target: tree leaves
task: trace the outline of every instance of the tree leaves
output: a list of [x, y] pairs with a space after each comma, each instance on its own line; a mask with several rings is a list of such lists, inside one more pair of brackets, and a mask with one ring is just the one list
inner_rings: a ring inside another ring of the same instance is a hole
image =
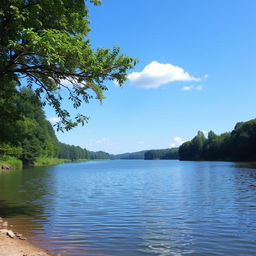
[[[103, 91], [108, 89], [104, 83], [108, 80], [114, 80], [121, 86], [127, 79], [127, 71], [136, 65], [137, 60], [120, 53], [120, 47], [92, 49], [88, 35], [89, 29], [88, 8], [83, 0], [4, 0], [0, 2], [0, 54], [1, 58], [0, 65], [0, 87], [7, 78], [15, 81], [18, 86], [21, 79], [26, 79], [27, 86], [35, 90], [37, 96], [41, 101], [42, 105], [49, 104], [55, 109], [57, 115], [61, 120], [57, 125], [59, 130], [68, 130], [74, 127], [80, 123], [83, 124], [87, 122], [88, 118], [79, 113], [75, 118], [71, 118], [69, 113], [62, 105], [62, 90], [65, 89], [70, 93], [68, 99], [73, 102], [73, 108], [79, 108], [83, 102], [88, 103], [91, 98], [95, 98], [101, 101], [104, 99]], [[94, 0], [89, 1], [98, 6], [102, 1]], [[64, 85], [67, 80], [69, 81], [71, 86]]]

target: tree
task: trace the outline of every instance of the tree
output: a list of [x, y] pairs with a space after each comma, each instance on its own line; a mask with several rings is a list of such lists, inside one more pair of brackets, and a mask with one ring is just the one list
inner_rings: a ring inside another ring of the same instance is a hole
[[[57, 124], [57, 128], [61, 130], [65, 129], [68, 130], [80, 123], [84, 124], [89, 118], [79, 113], [73, 118], [68, 111], [62, 107], [61, 103], [63, 99], [63, 88], [68, 91], [68, 98], [76, 109], [84, 102], [88, 103], [94, 94], [100, 101], [104, 98], [103, 91], [108, 89], [104, 82], [108, 80], [116, 80], [118, 84], [122, 85], [127, 78], [127, 71], [136, 64], [136, 60], [120, 53], [118, 46], [111, 49], [107, 48], [92, 49], [90, 43], [88, 36], [89, 31], [88, 6], [84, 0], [0, 0], [0, 86], [4, 99], [11, 92], [15, 93], [15, 88], [21, 85], [21, 81], [26, 81], [28, 87], [33, 89], [37, 97], [41, 101], [42, 105], [48, 104], [52, 106], [61, 121]], [[99, 5], [101, 0], [89, 0], [92, 4]], [[67, 81], [71, 85], [67, 87]]]
[[145, 152], [144, 157], [145, 160], [165, 159], [178, 159], [178, 148], [170, 148], [172, 149], [167, 149], [153, 150], [149, 150]]
[[256, 161], [256, 119], [245, 122], [241, 122], [237, 123], [233, 131], [224, 133], [218, 136], [212, 130], [208, 134], [208, 139], [205, 139], [203, 133], [199, 131], [198, 135], [191, 140], [183, 144], [179, 148], [179, 156], [180, 160], [208, 160], [243, 161]]
[[190, 141], [183, 143], [179, 148], [179, 156], [180, 160], [202, 160], [203, 158], [204, 150], [206, 142], [206, 139], [203, 132], [202, 131], [198, 131], [197, 135]]

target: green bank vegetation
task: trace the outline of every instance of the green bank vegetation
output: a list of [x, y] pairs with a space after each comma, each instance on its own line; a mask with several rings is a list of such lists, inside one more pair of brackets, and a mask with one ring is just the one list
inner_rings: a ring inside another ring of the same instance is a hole
[[21, 160], [20, 160], [15, 157], [7, 156], [3, 156], [1, 157], [0, 158], [0, 166], [5, 166], [5, 164], [7, 168], [16, 169], [21, 169], [23, 165]]
[[36, 158], [34, 165], [37, 166], [47, 166], [52, 165], [66, 163], [64, 162], [70, 161], [69, 159], [65, 159], [53, 158], [41, 157], [37, 157], [39, 158]]
[[179, 151], [179, 156], [180, 160], [204, 160], [215, 161], [219, 160], [224, 161], [256, 161], [256, 119], [245, 122], [240, 122], [236, 124], [233, 131], [224, 133], [220, 135], [216, 135], [213, 131], [210, 131], [207, 138], [205, 137], [203, 132], [199, 131], [197, 135], [190, 141], [186, 142], [180, 146]]
[[[74, 161], [80, 159], [106, 159], [110, 156], [104, 152], [92, 152], [77, 146], [69, 145], [61, 143], [57, 140], [56, 136], [51, 124], [46, 118], [40, 102], [35, 95], [33, 91], [27, 88], [23, 88], [16, 95], [12, 97], [12, 100], [0, 98], [0, 104], [2, 103], [5, 107], [4, 111], [9, 113], [4, 120], [3, 116], [1, 122], [0, 145], [0, 164], [5, 164], [16, 169], [22, 167], [22, 164], [27, 165], [49, 165], [62, 163], [66, 161]], [[3, 114], [3, 110], [0, 112]]]

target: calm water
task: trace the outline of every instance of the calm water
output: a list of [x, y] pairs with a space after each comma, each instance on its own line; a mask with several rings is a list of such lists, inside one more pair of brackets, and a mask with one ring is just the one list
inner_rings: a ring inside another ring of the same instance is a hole
[[115, 161], [106, 161], [71, 163], [56, 166], [40, 168], [40, 167], [5, 173], [0, 173], [0, 215], [4, 215], [20, 230], [26, 229], [25, 235], [31, 237], [34, 241], [56, 253], [67, 256], [87, 256], [102, 255], [106, 256], [179, 255], [256, 255], [256, 170], [253, 166], [222, 162], [189, 162], [169, 161], [117, 160]]

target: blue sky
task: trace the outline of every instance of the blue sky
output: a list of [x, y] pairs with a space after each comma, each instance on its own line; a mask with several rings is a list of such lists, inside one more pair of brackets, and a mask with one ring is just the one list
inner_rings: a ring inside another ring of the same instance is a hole
[[[235, 1], [227, 0], [149, 0], [104, 0], [102, 6], [96, 7], [90, 6], [91, 31], [90, 36], [93, 47], [110, 47], [118, 44], [124, 53], [139, 59], [138, 65], [129, 73], [136, 72], [129, 76], [130, 80], [121, 89], [110, 82], [106, 83], [110, 89], [106, 93], [106, 100], [101, 105], [95, 100], [79, 109], [92, 118], [85, 127], [78, 127], [69, 132], [57, 133], [58, 139], [63, 142], [80, 146], [92, 150], [102, 150], [113, 153], [131, 152], [146, 149], [170, 147], [191, 139], [198, 130], [213, 131], [220, 133], [232, 130], [236, 122], [255, 118], [256, 106], [256, 33], [255, 0], [239, 0]], [[55, 117], [54, 113], [46, 107], [47, 118]]]

